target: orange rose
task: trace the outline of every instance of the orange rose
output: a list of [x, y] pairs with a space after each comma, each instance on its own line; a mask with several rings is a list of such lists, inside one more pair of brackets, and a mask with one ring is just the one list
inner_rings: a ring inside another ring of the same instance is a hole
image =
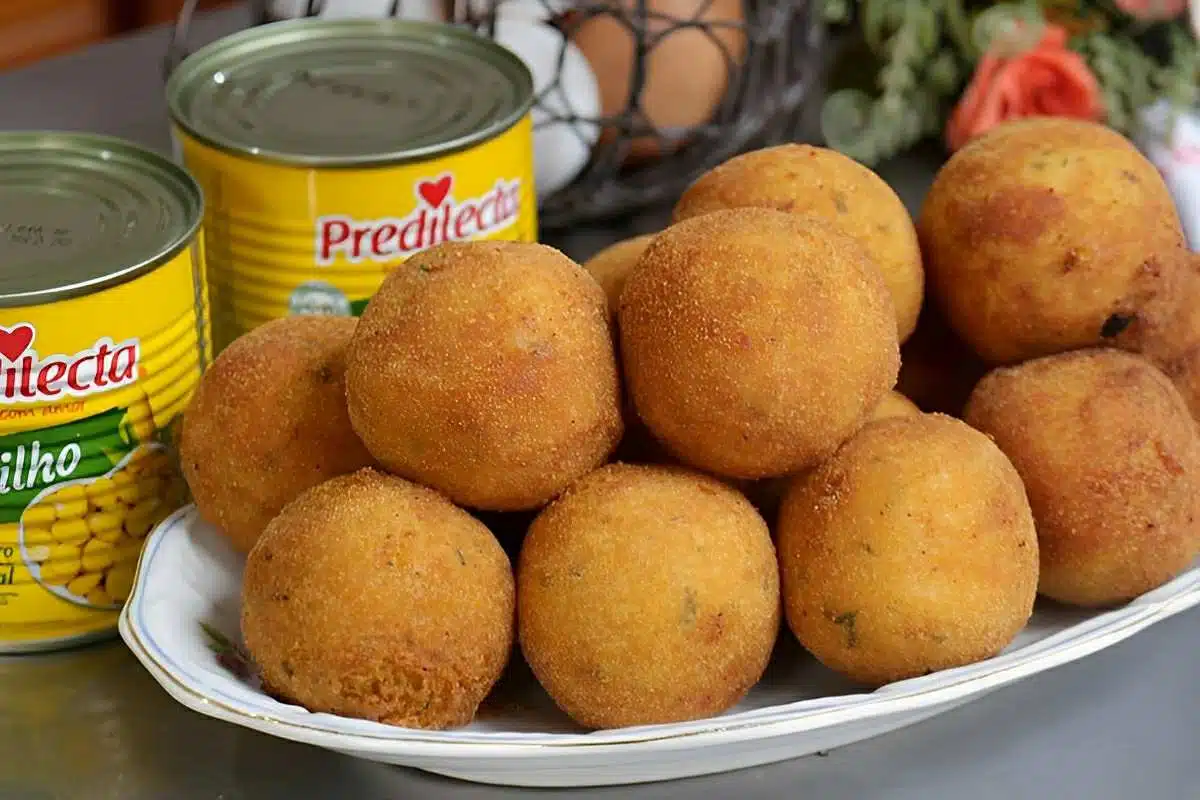
[[1035, 116], [1057, 116], [1096, 120], [1103, 114], [1097, 81], [1080, 55], [1066, 48], [1067, 32], [1059, 25], [1047, 24], [1035, 46], [1011, 55], [1004, 55], [1002, 48], [994, 48], [981, 58], [971, 82], [952, 113], [946, 129], [946, 139], [951, 151], [960, 148], [969, 140], [1007, 120]]

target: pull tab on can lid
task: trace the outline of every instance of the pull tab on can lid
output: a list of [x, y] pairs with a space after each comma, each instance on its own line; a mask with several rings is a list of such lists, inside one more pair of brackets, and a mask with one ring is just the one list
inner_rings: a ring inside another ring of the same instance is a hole
[[303, 166], [346, 167], [399, 163], [447, 154], [495, 137], [523, 118], [533, 103], [533, 80], [525, 64], [509, 50], [463, 27], [398, 19], [317, 19], [290, 20], [255, 27], [214, 42], [185, 59], [167, 82], [168, 105], [174, 122], [193, 138], [218, 149], [255, 158]]
[[0, 307], [35, 305], [91, 293], [134, 278], [171, 259], [191, 243], [202, 216], [201, 190], [188, 174], [166, 158], [116, 138], [76, 133], [0, 132]]

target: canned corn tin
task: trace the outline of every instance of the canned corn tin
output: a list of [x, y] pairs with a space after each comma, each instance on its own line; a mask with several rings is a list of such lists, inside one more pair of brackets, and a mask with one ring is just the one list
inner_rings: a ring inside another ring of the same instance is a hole
[[459, 27], [405, 20], [305, 19], [262, 25], [219, 40], [186, 58], [167, 81], [168, 103], [182, 159], [206, 192], [205, 251], [216, 349], [270, 319], [295, 314], [358, 315], [389, 270], [416, 252], [449, 240], [497, 239], [534, 241], [537, 233], [530, 109], [534, 98], [531, 74], [517, 56], [490, 40]]
[[202, 212], [201, 191], [192, 179], [171, 161], [114, 138], [64, 133], [1, 133], [0, 138], [0, 652], [51, 649], [110, 634], [132, 586], [138, 555], [149, 529], [186, 501], [186, 488], [169, 449], [180, 415], [196, 386], [209, 348], [204, 287], [192, 249]]

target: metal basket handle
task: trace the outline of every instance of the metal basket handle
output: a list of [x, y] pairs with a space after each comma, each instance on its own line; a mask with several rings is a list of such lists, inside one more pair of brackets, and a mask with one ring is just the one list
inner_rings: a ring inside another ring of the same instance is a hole
[[[189, 42], [192, 22], [197, 11], [199, 0], [184, 0], [173, 25], [170, 30], [167, 48], [161, 65], [164, 82], [185, 58], [192, 52]], [[267, 0], [250, 0], [251, 17], [253, 25], [262, 24], [268, 20]], [[319, 8], [320, 0], [307, 0], [306, 15], [313, 15]]]

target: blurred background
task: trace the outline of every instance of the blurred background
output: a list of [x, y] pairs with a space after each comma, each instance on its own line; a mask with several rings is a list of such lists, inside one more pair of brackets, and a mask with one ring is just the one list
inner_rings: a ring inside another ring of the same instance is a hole
[[[111, 37], [175, 19], [183, 0], [0, 0], [0, 70], [5, 70], [102, 41]], [[235, 4], [230, 0], [201, 0], [199, 8], [208, 9]]]

